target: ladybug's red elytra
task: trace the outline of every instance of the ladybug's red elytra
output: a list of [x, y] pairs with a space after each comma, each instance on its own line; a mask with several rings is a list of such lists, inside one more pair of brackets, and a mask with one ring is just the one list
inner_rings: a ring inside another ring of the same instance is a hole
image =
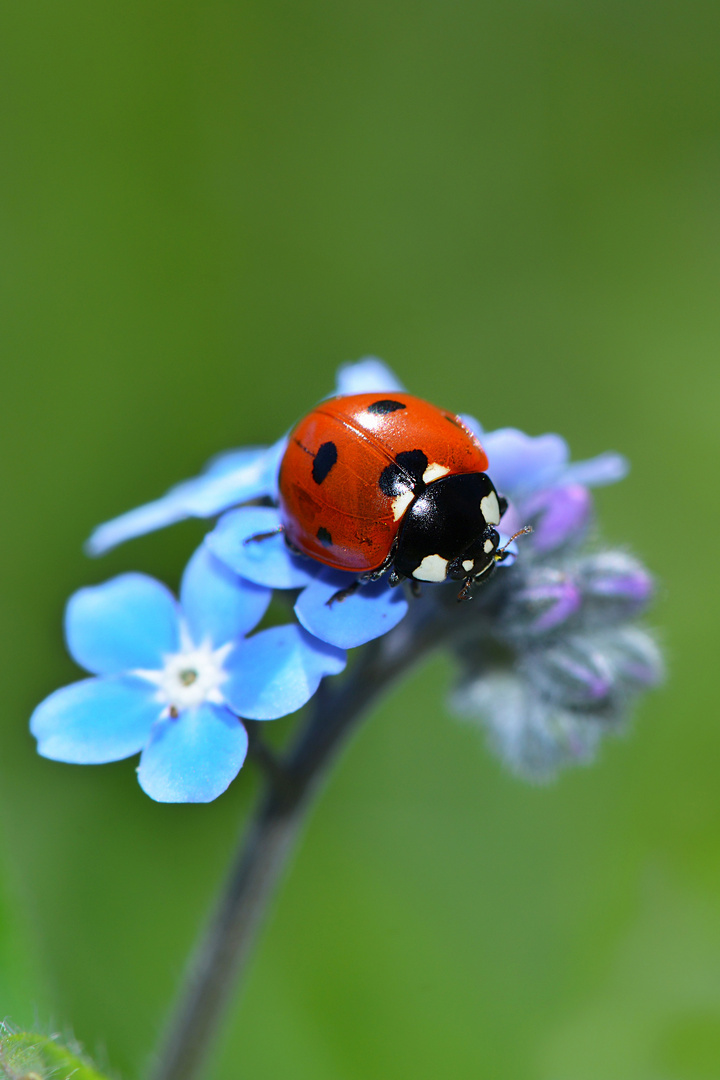
[[290, 548], [329, 566], [358, 574], [358, 585], [388, 573], [391, 586], [407, 578], [414, 582], [465, 581], [459, 598], [468, 598], [471, 585], [506, 557], [496, 528], [507, 506], [485, 472], [489, 461], [480, 443], [458, 416], [402, 392], [388, 397], [365, 393], [324, 400], [292, 430], [280, 468], [279, 501], [282, 529]]

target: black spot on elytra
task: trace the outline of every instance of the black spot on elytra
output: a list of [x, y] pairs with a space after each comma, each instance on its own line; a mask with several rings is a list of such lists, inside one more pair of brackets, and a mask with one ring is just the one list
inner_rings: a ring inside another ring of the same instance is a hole
[[317, 484], [321, 484], [327, 477], [337, 460], [338, 455], [337, 448], [334, 442], [329, 441], [322, 444], [319, 448], [314, 459], [312, 469], [312, 475], [313, 479]]
[[316, 535], [319, 541], [323, 544], [327, 546], [332, 546], [332, 538], [330, 532], [325, 528], [321, 526], [318, 530]]
[[367, 407], [368, 413], [383, 415], [391, 413], [395, 411], [405, 409], [406, 405], [391, 399], [383, 399], [375, 402]]
[[395, 463], [387, 466], [382, 472], [379, 479], [379, 485], [383, 493], [391, 498], [411, 490], [416, 491], [423, 486], [423, 475], [428, 465], [428, 459], [422, 450], [413, 450], [399, 453], [396, 457]]

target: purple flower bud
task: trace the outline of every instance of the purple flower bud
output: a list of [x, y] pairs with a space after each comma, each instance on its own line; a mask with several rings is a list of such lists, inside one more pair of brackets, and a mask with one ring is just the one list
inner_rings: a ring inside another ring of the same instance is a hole
[[584, 589], [594, 596], [611, 600], [626, 601], [632, 609], [639, 609], [650, 599], [653, 589], [653, 583], [649, 574], [637, 560], [622, 552], [607, 551], [587, 558], [583, 562], [581, 568]]
[[592, 499], [588, 489], [578, 484], [570, 484], [565, 486], [541, 490], [523, 501], [518, 509], [521, 517], [534, 525], [532, 542], [534, 551], [541, 553], [553, 550], [573, 539], [574, 535], [580, 539], [588, 522], [592, 507]]
[[608, 651], [611, 658], [620, 687], [625, 694], [649, 687], [656, 686], [661, 682], [664, 676], [664, 667], [660, 650], [651, 636], [645, 631], [636, 626], [627, 626], [614, 635]]
[[523, 673], [545, 698], [559, 702], [568, 707], [595, 707], [610, 695], [614, 686], [614, 672], [610, 660], [603, 650], [592, 640], [578, 635], [567, 639], [549, 649], [537, 650], [527, 656], [522, 663]]
[[[549, 568], [541, 568], [530, 575], [529, 584], [514, 594], [512, 606], [509, 611], [510, 620], [523, 620], [523, 630], [528, 630], [532, 633], [541, 633], [549, 631], [560, 625], [577, 612], [582, 602], [581, 592], [570, 576], [562, 571]], [[524, 624], [527, 617], [531, 618], [529, 624]]]
[[586, 713], [571, 710], [541, 698], [530, 684], [507, 671], [497, 671], [483, 677], [464, 680], [452, 696], [453, 708], [471, 721], [481, 721], [486, 730], [491, 746], [512, 772], [526, 779], [541, 782], [550, 781], [561, 767], [586, 764], [592, 760], [604, 730], [604, 724]]

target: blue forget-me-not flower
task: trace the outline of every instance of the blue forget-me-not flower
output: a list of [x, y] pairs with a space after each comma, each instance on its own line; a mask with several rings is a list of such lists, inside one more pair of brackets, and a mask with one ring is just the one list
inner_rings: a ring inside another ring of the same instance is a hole
[[71, 597], [66, 610], [65, 629], [68, 648], [75, 660], [95, 676], [57, 690], [36, 708], [30, 724], [43, 756], [71, 763], [94, 764], [115, 761], [141, 753], [138, 776], [142, 788], [154, 799], [165, 802], [207, 802], [222, 794], [242, 766], [249, 742], [241, 719], [272, 720], [297, 710], [308, 701], [325, 675], [339, 673], [345, 666], [345, 652], [312, 637], [297, 624], [280, 625], [246, 636], [264, 616], [272, 590], [241, 579], [228, 570], [203, 546], [193, 555], [182, 577], [179, 604], [166, 586], [145, 574], [125, 573], [101, 585], [81, 589]]
[[[578, 552], [593, 516], [590, 488], [623, 478], [628, 468], [622, 456], [610, 452], [585, 462], [571, 463], [567, 442], [555, 433], [533, 437], [510, 427], [486, 433], [471, 415], [461, 418], [480, 439], [489, 458], [488, 475], [509, 504], [500, 524], [501, 544], [528, 523], [533, 534], [510, 546], [501, 572], [477, 589], [472, 604], [455, 605], [456, 585], [428, 586], [419, 601], [381, 579], [330, 605], [327, 601], [355, 577], [292, 553], [279, 532], [257, 543], [245, 542], [257, 534], [271, 534], [279, 525], [277, 477], [286, 442], [228, 452], [213, 459], [200, 476], [177, 485], [159, 499], [98, 527], [87, 544], [96, 556], [129, 539], [189, 517], [219, 518], [188, 567], [180, 595], [186, 619], [176, 614], [172, 642], [158, 631], [152, 667], [129, 647], [134, 631], [130, 604], [123, 608], [125, 675], [118, 677], [120, 653], [104, 668], [75, 627], [97, 618], [107, 634], [110, 599], [144, 578], [131, 574], [93, 590], [83, 590], [69, 603], [67, 640], [74, 657], [101, 678], [59, 691], [39, 707], [32, 722], [43, 753], [69, 761], [113, 760], [143, 749], [139, 774], [144, 789], [155, 798], [210, 799], [225, 788], [241, 766], [247, 744], [238, 717], [268, 719], [257, 702], [272, 698], [276, 717], [295, 710], [311, 696], [323, 675], [335, 673], [344, 666], [344, 652], [391, 632], [410, 634], [421, 615], [452, 629], [447, 642], [460, 664], [461, 676], [451, 702], [460, 713], [482, 720], [496, 749], [514, 771], [542, 780], [565, 764], [589, 760], [603, 732], [619, 729], [634, 693], [660, 678], [660, 658], [651, 637], [632, 623], [652, 595], [651, 578], [635, 560], [620, 551]], [[340, 368], [336, 395], [403, 390], [387, 366], [372, 358]], [[258, 622], [272, 589], [290, 591], [298, 623], [240, 640]], [[117, 742], [91, 731], [84, 695], [107, 697], [107, 716], [117, 717]], [[250, 612], [231, 626], [223, 615], [221, 634], [215, 622], [224, 603], [218, 584], [209, 590], [197, 617], [202, 573], [233, 592], [235, 609]], [[189, 750], [200, 736], [203, 716], [213, 717], [207, 733], [207, 778]], [[282, 666], [290, 655], [307, 668], [301, 694]], [[212, 738], [235, 749], [214, 771]], [[159, 608], [174, 604], [164, 587], [154, 582]], [[263, 659], [254, 667], [245, 660], [255, 649]], [[134, 693], [143, 708], [123, 704]], [[188, 672], [198, 673], [191, 686], [182, 683]], [[148, 727], [148, 700], [157, 711]], [[268, 646], [276, 634], [277, 652]]]

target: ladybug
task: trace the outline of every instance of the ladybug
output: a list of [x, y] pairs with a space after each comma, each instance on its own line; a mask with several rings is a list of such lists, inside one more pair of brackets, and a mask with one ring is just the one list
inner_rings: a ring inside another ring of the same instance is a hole
[[279, 479], [279, 504], [283, 535], [291, 549], [331, 567], [358, 574], [356, 583], [332, 598], [340, 599], [363, 583], [388, 573], [390, 586], [409, 578], [411, 583], [456, 580], [465, 582], [457, 599], [468, 599], [473, 582], [488, 576], [507, 555], [496, 529], [508, 503], [498, 494], [486, 472], [488, 459], [478, 440], [458, 416], [405, 393], [387, 397], [365, 393], [324, 400], [294, 427], [281, 463]]

